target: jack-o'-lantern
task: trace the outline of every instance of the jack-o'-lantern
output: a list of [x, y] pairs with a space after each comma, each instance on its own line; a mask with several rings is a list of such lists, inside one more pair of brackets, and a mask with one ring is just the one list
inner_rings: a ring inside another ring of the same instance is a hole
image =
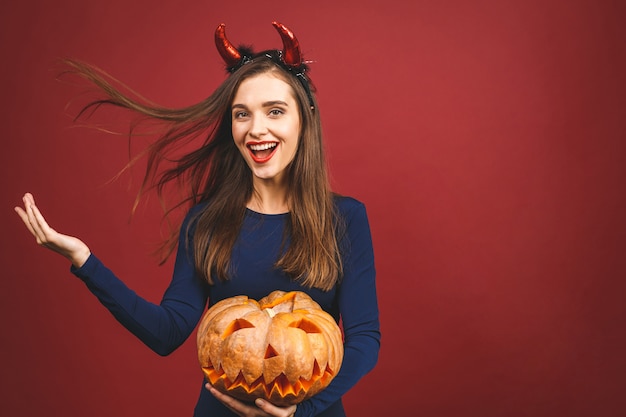
[[283, 406], [299, 403], [324, 389], [339, 371], [343, 357], [342, 334], [334, 319], [306, 294], [298, 291], [292, 292], [275, 291], [257, 302], [245, 296], [237, 296], [220, 301], [210, 308], [202, 318], [197, 334], [198, 356], [201, 367], [208, 381], [219, 391], [244, 401], [252, 401], [257, 398], [264, 398], [276, 405]]

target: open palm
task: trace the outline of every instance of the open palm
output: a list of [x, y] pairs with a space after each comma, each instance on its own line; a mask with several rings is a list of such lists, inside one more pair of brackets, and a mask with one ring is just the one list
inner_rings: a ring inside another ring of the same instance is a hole
[[83, 265], [90, 255], [90, 251], [86, 244], [79, 239], [75, 237], [59, 233], [48, 225], [45, 219], [35, 204], [34, 198], [31, 193], [26, 193], [23, 198], [24, 208], [15, 206], [15, 210], [33, 236], [35, 237], [38, 244], [62, 255], [70, 260], [75, 267], [79, 267]]

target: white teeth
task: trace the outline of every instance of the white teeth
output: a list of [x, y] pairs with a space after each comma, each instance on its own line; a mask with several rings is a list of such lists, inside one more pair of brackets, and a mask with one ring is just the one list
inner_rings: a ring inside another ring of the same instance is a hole
[[260, 151], [265, 150], [276, 147], [278, 145], [275, 143], [265, 143], [261, 144], [257, 144], [249, 145], [249, 148], [254, 151]]

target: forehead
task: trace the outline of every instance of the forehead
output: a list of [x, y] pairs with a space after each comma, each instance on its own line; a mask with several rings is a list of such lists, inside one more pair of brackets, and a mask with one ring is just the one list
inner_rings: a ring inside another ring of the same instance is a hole
[[256, 102], [278, 101], [277, 100], [295, 104], [295, 95], [291, 86], [280, 77], [269, 72], [253, 76], [242, 81], [237, 90], [232, 104], [252, 104]]

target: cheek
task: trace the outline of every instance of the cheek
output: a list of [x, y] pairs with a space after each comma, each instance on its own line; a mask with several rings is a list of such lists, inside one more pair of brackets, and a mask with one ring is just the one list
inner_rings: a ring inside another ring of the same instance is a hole
[[231, 133], [233, 138], [233, 140], [237, 146], [241, 146], [244, 142], [244, 133], [241, 127], [236, 125], [233, 125], [231, 129]]
[[291, 146], [297, 148], [299, 143], [301, 139], [301, 128], [299, 123], [293, 123], [285, 128], [284, 132], [284, 136], [288, 138]]

